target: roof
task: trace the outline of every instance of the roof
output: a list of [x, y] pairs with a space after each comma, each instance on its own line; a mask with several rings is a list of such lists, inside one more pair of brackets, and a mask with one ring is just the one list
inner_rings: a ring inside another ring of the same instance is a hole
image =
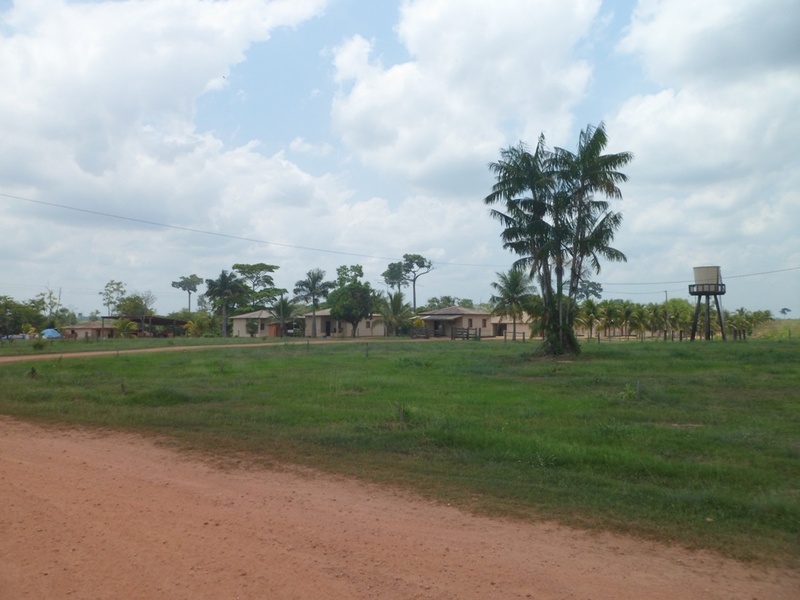
[[266, 310], [260, 310], [233, 316], [232, 319], [271, 319], [276, 318], [272, 311]]
[[475, 309], [458, 306], [452, 306], [431, 311], [425, 311], [420, 313], [423, 319], [426, 317], [434, 317], [438, 319], [442, 319], [446, 316], [453, 316], [453, 318], [468, 315], [474, 315], [487, 316], [491, 313]]
[[[145, 316], [143, 319], [145, 323], [149, 325], [166, 326], [183, 325], [187, 323], [186, 319], [181, 319], [169, 317], [153, 316]], [[127, 319], [141, 324], [142, 317], [138, 316], [120, 315], [111, 315], [102, 317], [104, 323], [110, 320]]]

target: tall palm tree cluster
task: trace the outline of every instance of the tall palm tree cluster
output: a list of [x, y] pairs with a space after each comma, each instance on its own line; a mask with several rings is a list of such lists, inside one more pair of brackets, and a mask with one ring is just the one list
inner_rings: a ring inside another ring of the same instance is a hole
[[628, 180], [620, 170], [634, 159], [630, 152], [603, 155], [608, 139], [603, 123], [596, 127], [590, 125], [580, 133], [576, 152], [560, 148], [549, 149], [542, 134], [533, 152], [523, 143], [501, 150], [500, 160], [488, 165], [496, 180], [491, 192], [484, 200], [487, 205], [496, 206], [489, 213], [505, 227], [501, 235], [503, 247], [518, 255], [513, 267], [528, 273], [538, 282], [542, 300], [542, 323], [546, 341], [545, 352], [554, 354], [579, 352], [574, 330], [579, 291], [591, 275], [600, 272], [601, 260], [626, 261], [625, 254], [611, 246], [614, 235], [621, 225], [623, 215], [610, 209], [609, 199], [622, 199], [619, 184]]
[[[676, 337], [681, 331], [685, 337], [691, 331], [695, 308], [690, 301], [679, 298], [673, 298], [666, 302], [642, 304], [624, 300], [613, 299], [597, 302], [592, 299], [587, 299], [582, 302], [576, 317], [576, 323], [582, 327], [588, 337], [600, 335], [607, 337], [623, 336], [652, 337], [659, 337], [665, 334]], [[769, 310], [749, 311], [742, 307], [732, 312], [723, 310], [723, 320], [726, 324], [750, 335], [756, 327], [774, 318]], [[718, 333], [718, 320], [716, 314], [712, 312], [710, 325], [713, 332]], [[699, 317], [700, 325], [704, 327], [705, 311], [701, 311]]]

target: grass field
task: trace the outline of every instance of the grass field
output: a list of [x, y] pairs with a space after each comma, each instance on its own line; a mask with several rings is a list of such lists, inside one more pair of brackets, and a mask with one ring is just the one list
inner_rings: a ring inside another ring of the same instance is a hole
[[[800, 339], [778, 341], [590, 344], [573, 360], [531, 359], [531, 345], [499, 342], [391, 341], [256, 343], [243, 347], [64, 359], [59, 352], [74, 346], [47, 346], [48, 359], [0, 365], [0, 413], [26, 419], [153, 433], [182, 447], [222, 457], [263, 464], [294, 463], [350, 475], [409, 490], [478, 512], [527, 519], [548, 519], [597, 530], [610, 530], [722, 553], [737, 558], [797, 566], [800, 553]], [[24, 352], [19, 345], [0, 349], [0, 355]], [[108, 348], [93, 343], [91, 350]]]

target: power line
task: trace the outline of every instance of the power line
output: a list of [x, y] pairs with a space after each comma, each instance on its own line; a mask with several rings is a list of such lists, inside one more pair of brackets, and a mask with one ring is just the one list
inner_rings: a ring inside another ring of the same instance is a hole
[[[130, 222], [194, 233], [241, 241], [322, 253], [373, 259], [385, 260], [390, 262], [399, 261], [403, 259], [350, 252], [340, 251], [283, 243], [212, 231], [165, 223], [99, 211], [81, 208], [17, 196], [0, 192], [0, 196], [46, 206]], [[459, 267], [504, 268], [508, 265], [471, 264], [467, 263], [440, 263], [437, 267], [445, 267], [450, 266]]]
[[[391, 261], [402, 260], [396, 258], [318, 248], [284, 243], [258, 239], [164, 223], [65, 205], [8, 194], [0, 191], [0, 196], [8, 198], [41, 205], [114, 219], [165, 228], [241, 241], [323, 253]], [[680, 280], [678, 281], [631, 282], [597, 282], [604, 286], [635, 286], [692, 284], [693, 280]], [[800, 266], [783, 269], [738, 275], [726, 275], [725, 279], [733, 279], [767, 275], [791, 271], [800, 270]], [[449, 267], [504, 268], [508, 265], [475, 264], [469, 263], [439, 263], [437, 267]]]

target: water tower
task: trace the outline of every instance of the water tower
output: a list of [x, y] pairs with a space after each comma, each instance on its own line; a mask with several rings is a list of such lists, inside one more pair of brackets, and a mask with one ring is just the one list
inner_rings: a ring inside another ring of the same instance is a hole
[[702, 267], [694, 267], [694, 284], [689, 286], [689, 294], [697, 297], [697, 303], [692, 325], [691, 340], [695, 340], [702, 300], [705, 296], [705, 339], [710, 341], [711, 337], [710, 302], [710, 297], [714, 297], [718, 318], [723, 340], [726, 339], [723, 316], [718, 296], [724, 295], [726, 290], [721, 277], [721, 270], [719, 266], [704, 266]]

